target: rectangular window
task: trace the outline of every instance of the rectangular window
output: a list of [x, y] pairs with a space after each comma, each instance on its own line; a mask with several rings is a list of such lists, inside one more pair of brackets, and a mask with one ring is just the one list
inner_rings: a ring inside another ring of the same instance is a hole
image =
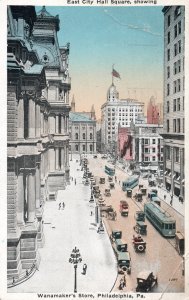
[[173, 102], [173, 111], [176, 111], [176, 99], [174, 99]]
[[167, 42], [169, 45], [170, 41], [170, 32], [168, 32], [167, 38]]
[[175, 71], [173, 71], [175, 76], [176, 73], [177, 75], [177, 62], [175, 62], [174, 65], [173, 70]]
[[177, 36], [177, 23], [174, 27], [174, 38], [178, 37]]
[[155, 161], [156, 159], [156, 157], [154, 155], [152, 158], [152, 161]]
[[170, 49], [168, 49], [167, 52], [167, 61], [171, 60], [170, 59]]
[[148, 153], [148, 148], [145, 148], [145, 153]]
[[167, 97], [170, 93], [170, 86], [171, 85], [167, 84]]
[[167, 131], [168, 133], [170, 129], [169, 126], [169, 120], [167, 120]]
[[170, 15], [168, 15], [167, 20], [167, 25], [169, 28], [170, 24]]
[[177, 91], [180, 92], [181, 88], [181, 80], [179, 78], [177, 81]]
[[173, 119], [173, 132], [176, 133], [176, 119]]
[[170, 67], [168, 65], [167, 70], [167, 78], [171, 77], [170, 76]]
[[178, 24], [178, 34], [181, 34], [182, 29], [181, 26], [181, 21], [179, 21]]
[[177, 54], [177, 44], [174, 44], [174, 56], [178, 55]]
[[181, 40], [179, 40], [178, 43], [178, 53], [181, 53]]
[[169, 104], [171, 102], [167, 101], [167, 112], [168, 114], [170, 109]]
[[177, 89], [177, 82], [175, 80], [173, 83], [173, 93], [176, 93]]
[[185, 118], [183, 118], [183, 134], [185, 131]]
[[180, 73], [181, 71], [181, 60], [178, 60], [177, 63], [177, 73]]
[[168, 146], [166, 146], [166, 157], [169, 161], [170, 159], [170, 147]]
[[152, 144], [156, 144], [156, 140], [154, 139], [152, 139]]
[[154, 153], [156, 149], [154, 148], [152, 148], [152, 152]]
[[148, 144], [148, 139], [145, 139], [145, 144]]
[[177, 98], [177, 111], [180, 111], [180, 98]]
[[175, 156], [175, 162], [179, 163], [179, 148], [177, 147], [174, 148]]
[[177, 132], [180, 133], [180, 119], [177, 119]]

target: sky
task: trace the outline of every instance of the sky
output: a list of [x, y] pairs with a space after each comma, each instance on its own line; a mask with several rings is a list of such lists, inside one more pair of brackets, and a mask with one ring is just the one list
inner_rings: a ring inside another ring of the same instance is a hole
[[[113, 63], [116, 71], [120, 73], [121, 79], [114, 78], [114, 82], [119, 93], [120, 99], [133, 98], [145, 103], [145, 108], [151, 96], [155, 96], [157, 103], [162, 102], [163, 98], [163, 26], [163, 15], [161, 6], [151, 7], [107, 7], [90, 7], [46, 6], [47, 11], [54, 16], [58, 14], [60, 19], [60, 30], [58, 33], [59, 45], [63, 46], [70, 42], [69, 71], [71, 80], [70, 103], [74, 94], [76, 105], [76, 111], [90, 111], [93, 104], [95, 108], [97, 119], [100, 118], [101, 105], [106, 102], [107, 91], [112, 82], [111, 72]], [[37, 12], [42, 7], [37, 7]]]

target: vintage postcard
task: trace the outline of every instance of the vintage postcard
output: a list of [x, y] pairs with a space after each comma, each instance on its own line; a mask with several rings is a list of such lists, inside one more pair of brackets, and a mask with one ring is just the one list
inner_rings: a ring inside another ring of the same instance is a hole
[[187, 1], [125, 0], [1, 1], [1, 41], [2, 81], [4, 88], [2, 92], [2, 135], [1, 172], [2, 178], [1, 223], [0, 300], [50, 299], [189, 299], [188, 260], [188, 203], [187, 199], [188, 165], [187, 154], [189, 145], [187, 140], [188, 128], [188, 16], [189, 6]]

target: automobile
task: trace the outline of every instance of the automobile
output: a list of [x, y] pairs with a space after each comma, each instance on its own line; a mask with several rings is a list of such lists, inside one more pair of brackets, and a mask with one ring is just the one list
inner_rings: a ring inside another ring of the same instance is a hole
[[146, 270], [141, 272], [140, 272], [137, 277], [137, 283], [136, 292], [150, 292], [152, 288], [156, 285], [157, 285], [157, 276], [153, 274], [153, 272]]
[[127, 244], [125, 243], [123, 243], [122, 239], [115, 239], [115, 246], [118, 251], [122, 252], [126, 252], [127, 250]]
[[113, 177], [112, 176], [108, 176], [108, 180], [109, 182], [113, 182]]
[[110, 185], [110, 189], [114, 189], [115, 188], [115, 184], [112, 182], [111, 181], [109, 187]]
[[135, 194], [134, 197], [136, 201], [141, 202], [143, 200], [142, 196], [144, 195], [140, 192], [139, 192]]
[[132, 198], [132, 189], [128, 189], [127, 192], [127, 197]]
[[93, 158], [97, 158], [98, 156], [97, 155], [93, 155]]
[[107, 159], [107, 154], [106, 156], [105, 154], [100, 157], [103, 159]]
[[136, 225], [133, 227], [134, 229], [138, 234], [145, 235], [147, 234], [147, 226], [144, 222], [140, 221], [136, 221]]
[[121, 216], [128, 216], [129, 210], [129, 206], [127, 202], [128, 201], [122, 200], [120, 200], [120, 210]]
[[135, 216], [136, 221], [140, 221], [144, 222], [145, 220], [145, 213], [142, 211], [136, 211]]
[[110, 189], [105, 189], [104, 195], [107, 196], [111, 196], [111, 194]]
[[105, 184], [105, 177], [100, 177], [99, 183], [101, 184]]
[[128, 251], [124, 252], [117, 251], [116, 253], [118, 266], [119, 270], [119, 274], [121, 272], [127, 272], [127, 274], [131, 274], [131, 262], [130, 253]]
[[142, 195], [146, 195], [147, 193], [147, 189], [145, 188], [141, 188], [141, 191]]
[[122, 237], [122, 231], [118, 230], [112, 230], [112, 235], [111, 233], [110, 239], [114, 240], [117, 239], [121, 239]]
[[135, 251], [136, 252], [141, 252], [139, 253], [145, 252], [146, 247], [146, 243], [140, 235], [136, 236], [133, 236], [133, 240], [132, 240]]

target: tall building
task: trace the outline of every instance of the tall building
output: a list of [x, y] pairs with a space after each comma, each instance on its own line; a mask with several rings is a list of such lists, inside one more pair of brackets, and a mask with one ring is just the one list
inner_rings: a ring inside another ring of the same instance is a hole
[[131, 122], [135, 123], [139, 115], [143, 114], [144, 107], [144, 103], [139, 102], [134, 99], [124, 99], [120, 100], [118, 90], [117, 92], [116, 87], [113, 83], [108, 90], [107, 95], [107, 101], [102, 105], [101, 109], [102, 131], [102, 151], [108, 151], [112, 152], [113, 148], [115, 147], [114, 143], [118, 138], [118, 126], [125, 127], [130, 127]]
[[8, 6], [7, 19], [8, 26], [7, 35], [8, 48], [7, 53], [7, 154], [7, 258], [8, 281], [15, 282], [21, 278], [26, 270], [33, 272], [39, 263], [38, 248], [44, 245], [43, 232], [43, 205], [46, 200], [55, 199], [58, 189], [65, 187], [69, 176], [69, 155], [68, 151], [69, 143], [68, 127], [69, 101], [68, 93], [70, 88], [70, 84], [68, 72], [68, 62], [69, 46], [59, 48], [57, 34], [59, 27], [59, 18], [51, 16], [44, 7], [37, 15], [34, 6]]
[[172, 195], [180, 196], [184, 198], [184, 180], [185, 176], [184, 171], [184, 135], [185, 129], [184, 125], [185, 120], [184, 116], [185, 88], [185, 13], [185, 6], [166, 6], [162, 9], [164, 16], [164, 116], [163, 133], [162, 135], [164, 139], [164, 185], [170, 191]]

